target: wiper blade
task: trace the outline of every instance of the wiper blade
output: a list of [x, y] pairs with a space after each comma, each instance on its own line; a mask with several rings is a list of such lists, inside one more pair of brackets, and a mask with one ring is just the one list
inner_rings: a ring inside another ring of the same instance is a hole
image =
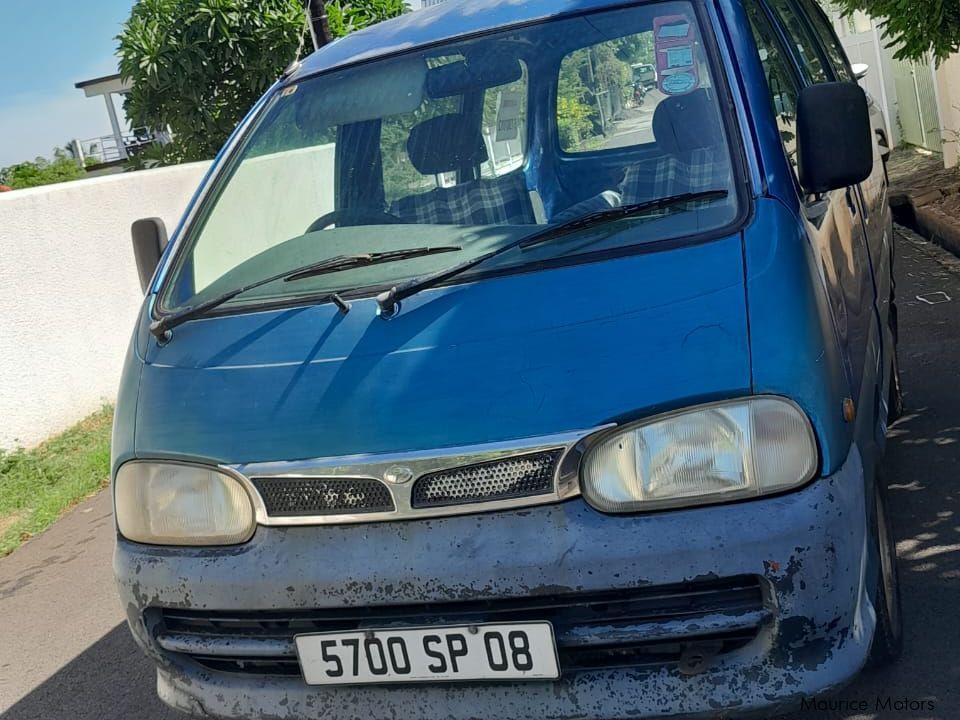
[[286, 283], [330, 273], [343, 271], [355, 268], [411, 259], [419, 257], [443, 253], [461, 251], [461, 246], [439, 246], [437, 247], [423, 247], [391, 251], [337, 256], [305, 267], [287, 274], [280, 278]]
[[728, 190], [718, 189], [673, 195], [649, 201], [611, 208], [588, 214], [557, 225], [549, 226], [540, 231], [525, 236], [489, 252], [438, 272], [408, 281], [378, 295], [377, 300], [380, 310], [381, 317], [388, 318], [395, 314], [401, 301], [423, 290], [435, 286], [507, 252], [516, 248], [526, 249], [583, 229], [696, 201], [702, 202], [727, 198]]
[[696, 201], [702, 202], [726, 198], [729, 194], [727, 190], [720, 189], [679, 194], [648, 201], [609, 208], [585, 215], [526, 237], [517, 245], [523, 250], [549, 241], [557, 237], [576, 231], [618, 220], [632, 217]]
[[[159, 339], [163, 339], [170, 330], [183, 323], [201, 316], [242, 294], [277, 281], [292, 282], [314, 277], [348, 270], [356, 268], [406, 260], [436, 254], [459, 251], [460, 246], [438, 246], [413, 248], [390, 251], [336, 256], [306, 266], [265, 278], [221, 294], [201, 303], [165, 316], [151, 323], [150, 332]], [[334, 301], [343, 312], [349, 311], [349, 305], [336, 293], [330, 293], [323, 298]]]

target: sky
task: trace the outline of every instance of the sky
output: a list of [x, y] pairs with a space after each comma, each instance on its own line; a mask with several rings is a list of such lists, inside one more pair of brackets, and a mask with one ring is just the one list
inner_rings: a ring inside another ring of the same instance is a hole
[[117, 72], [115, 39], [135, 0], [0, 0], [0, 167], [52, 154], [54, 147], [63, 145], [72, 139], [87, 139], [111, 133], [110, 121], [102, 97], [88, 98], [73, 85], [77, 82]]

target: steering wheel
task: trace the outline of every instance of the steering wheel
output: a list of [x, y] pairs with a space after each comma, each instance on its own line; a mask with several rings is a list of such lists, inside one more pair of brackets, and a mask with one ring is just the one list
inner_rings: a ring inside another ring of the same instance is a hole
[[312, 223], [306, 230], [305, 234], [325, 229], [333, 225], [394, 224], [403, 223], [402, 219], [384, 211], [368, 208], [341, 208], [325, 214]]

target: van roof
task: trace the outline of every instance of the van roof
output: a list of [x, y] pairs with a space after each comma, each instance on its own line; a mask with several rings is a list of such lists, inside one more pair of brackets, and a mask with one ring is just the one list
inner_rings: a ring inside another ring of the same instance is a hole
[[544, 19], [555, 15], [632, 4], [631, 0], [450, 0], [435, 6], [411, 12], [353, 33], [330, 44], [311, 54], [293, 76], [293, 81], [318, 72], [398, 52], [513, 25]]

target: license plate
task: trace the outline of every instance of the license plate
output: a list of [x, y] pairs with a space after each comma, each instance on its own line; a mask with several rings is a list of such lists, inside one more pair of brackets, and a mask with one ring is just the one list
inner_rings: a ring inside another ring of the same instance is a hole
[[547, 622], [525, 623], [494, 624], [354, 631], [301, 635], [295, 637], [297, 653], [305, 681], [311, 685], [353, 685], [362, 684], [555, 679], [560, 675], [552, 626]]

